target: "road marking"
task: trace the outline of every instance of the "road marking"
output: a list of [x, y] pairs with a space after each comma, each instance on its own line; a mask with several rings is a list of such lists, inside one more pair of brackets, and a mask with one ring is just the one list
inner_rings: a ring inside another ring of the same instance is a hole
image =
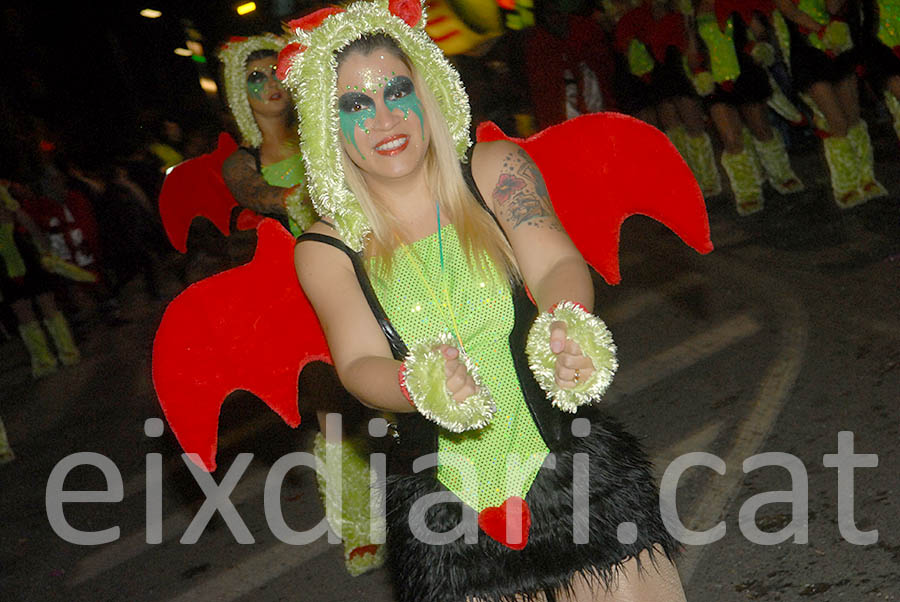
[[328, 551], [331, 546], [324, 536], [311, 543], [297, 546], [280, 543], [269, 548], [264, 552], [251, 557], [232, 568], [225, 570], [218, 576], [200, 583], [175, 598], [167, 598], [167, 602], [229, 602], [258, 590], [260, 587], [316, 557]]
[[738, 342], [755, 334], [761, 329], [761, 325], [749, 314], [741, 314], [729, 320], [683, 341], [677, 345], [632, 365], [616, 374], [609, 392], [604, 396], [603, 405], [608, 407], [619, 403], [628, 395], [638, 392]]
[[673, 296], [689, 288], [703, 284], [703, 278], [699, 273], [689, 272], [654, 289], [631, 297], [608, 308], [598, 308], [599, 314], [604, 321], [611, 324], [622, 323], [638, 315], [649, 307], [663, 302], [669, 297]]
[[[121, 538], [115, 542], [104, 546], [96, 552], [85, 557], [78, 562], [68, 585], [76, 586], [142, 554], [158, 544], [146, 544], [146, 531], [139, 531]], [[251, 465], [237, 484], [230, 497], [232, 504], [236, 506], [253, 497], [263, 495], [265, 481], [269, 470]], [[183, 507], [164, 518], [162, 525], [162, 537], [164, 542], [180, 537], [194, 518], [194, 514]]]
[[[751, 411], [743, 418], [734, 437], [735, 443], [724, 460], [726, 464], [726, 475], [716, 475], [710, 482], [697, 505], [683, 522], [688, 529], [701, 530], [710, 528], [720, 520], [736, 495], [744, 478], [743, 461], [756, 453], [765, 441], [791, 392], [800, 372], [808, 337], [808, 316], [798, 301], [790, 297], [782, 299], [781, 307], [788, 310], [782, 319], [782, 335], [774, 348], [781, 350], [766, 372], [755, 397], [750, 404]], [[708, 546], [692, 546], [687, 548], [679, 563], [679, 570], [683, 583], [689, 583]]]
[[668, 467], [675, 459], [687, 453], [702, 451], [708, 451], [711, 445], [718, 435], [723, 425], [723, 421], [715, 421], [701, 427], [672, 445], [656, 454], [652, 459], [657, 483]]

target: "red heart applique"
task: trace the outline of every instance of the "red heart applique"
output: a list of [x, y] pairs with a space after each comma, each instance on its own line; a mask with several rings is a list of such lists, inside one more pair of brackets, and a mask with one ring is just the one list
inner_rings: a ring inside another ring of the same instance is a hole
[[[507, 547], [516, 550], [521, 550], [526, 546], [531, 522], [530, 510], [523, 498], [513, 496], [507, 499], [498, 507], [487, 507], [480, 512], [478, 518], [479, 527], [490, 537]], [[511, 524], [507, 525], [508, 519]]]

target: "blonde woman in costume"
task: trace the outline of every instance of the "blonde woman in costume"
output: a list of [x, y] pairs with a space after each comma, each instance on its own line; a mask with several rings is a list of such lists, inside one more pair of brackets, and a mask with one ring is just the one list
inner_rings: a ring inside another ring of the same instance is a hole
[[[284, 44], [283, 38], [270, 34], [245, 38], [232, 38], [218, 54], [223, 63], [226, 96], [242, 138], [242, 145], [223, 163], [223, 178], [239, 204], [260, 214], [278, 219], [296, 236], [315, 218], [308, 198], [304, 166], [299, 152], [295, 113], [290, 95], [276, 76], [277, 57]], [[326, 455], [338, 454], [342, 461], [342, 471], [318, 473], [319, 487], [329, 525], [344, 540], [344, 559], [349, 574], [358, 575], [382, 565], [383, 550], [370, 540], [370, 502], [367, 463], [368, 449], [365, 438], [356, 434], [365, 426], [366, 412], [340, 385], [332, 367], [322, 363], [314, 363], [302, 371], [299, 384], [301, 411], [317, 413], [320, 431], [315, 437], [314, 452], [327, 468], [334, 466], [325, 462]], [[343, 427], [334, 432], [326, 425], [329, 412], [341, 414]], [[327, 482], [330, 478], [341, 479], [340, 499], [329, 496]]]
[[[397, 414], [394, 451], [388, 456], [387, 506], [388, 560], [396, 595], [401, 602], [546, 600], [680, 602], [685, 598], [671, 557], [676, 544], [663, 526], [649, 464], [635, 439], [587, 403], [605, 390], [615, 366], [614, 347], [604, 325], [593, 314], [593, 287], [586, 264], [555, 216], [540, 172], [525, 152], [506, 141], [476, 144], [469, 167], [460, 163], [468, 146], [469, 106], [457, 74], [426, 35], [420, 5], [412, 2], [357, 2], [344, 9], [325, 9], [291, 24], [295, 35], [279, 66], [297, 104], [311, 195], [322, 218], [301, 236], [294, 255], [298, 277], [319, 318], [342, 383], [365, 405]], [[572, 520], [572, 462], [577, 456], [589, 462], [587, 524]], [[525, 335], [531, 329], [528, 346], [547, 360], [534, 368], [565, 411], [552, 407], [525, 359]], [[617, 526], [625, 521], [636, 524], [635, 536], [617, 537]], [[541, 464], [553, 452], [558, 469]], [[538, 308], [528, 302], [522, 283], [527, 284]]]

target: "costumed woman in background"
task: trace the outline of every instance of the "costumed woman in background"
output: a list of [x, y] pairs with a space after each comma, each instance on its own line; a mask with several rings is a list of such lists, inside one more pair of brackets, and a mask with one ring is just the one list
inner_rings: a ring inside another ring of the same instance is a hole
[[[685, 71], [685, 55], [691, 54], [689, 47], [694, 41], [686, 24], [693, 10], [672, 10], [666, 0], [645, 0], [642, 4], [624, 13], [615, 25], [616, 48], [619, 54], [616, 72], [616, 96], [620, 109], [662, 129], [669, 137], [690, 166], [706, 198], [721, 194], [721, 183], [711, 139], [705, 128], [705, 117], [702, 105]], [[612, 9], [617, 5], [607, 4]]]
[[[262, 215], [277, 218], [297, 236], [315, 217], [306, 188], [304, 167], [299, 151], [294, 107], [289, 94], [275, 75], [278, 53], [285, 44], [282, 38], [270, 34], [245, 38], [232, 38], [219, 54], [224, 66], [226, 97], [242, 137], [243, 145], [223, 162], [222, 174], [227, 186], [240, 205]], [[367, 464], [368, 452], [364, 438], [329, 431], [326, 425], [327, 413], [341, 413], [344, 432], [354, 434], [365, 422], [365, 410], [341, 387], [332, 367], [322, 363], [314, 363], [303, 371], [300, 378], [300, 402], [304, 411], [316, 411], [320, 429], [315, 438], [314, 453], [323, 460], [330, 446], [338, 450], [343, 461], [341, 496], [342, 504], [327, 498], [325, 478], [320, 477], [319, 484], [328, 523], [344, 541], [344, 558], [348, 572], [356, 576], [381, 565], [383, 552], [369, 540], [369, 484]]]
[[[671, 556], [676, 544], [663, 525], [649, 464], [637, 441], [590, 404], [604, 391], [616, 366], [614, 347], [604, 324], [592, 314], [595, 293], [587, 266], [554, 213], [541, 172], [517, 144], [500, 141], [475, 145], [470, 167], [459, 164], [468, 147], [469, 110], [459, 77], [426, 34], [419, 1], [356, 2], [343, 9], [324, 9], [291, 24], [295, 36], [283, 53], [278, 67], [296, 102], [312, 200], [322, 218], [299, 238], [294, 257], [301, 285], [316, 311], [342, 383], [365, 405], [397, 413], [397, 445], [391, 454], [387, 487], [388, 557], [399, 601], [497, 601], [544, 595], [549, 600], [684, 601], [684, 596]], [[583, 485], [585, 523], [573, 519], [573, 492]], [[586, 459], [590, 476], [573, 485], [572, 458]], [[638, 533], [617, 538], [617, 525], [633, 522]], [[446, 541], [476, 522], [484, 533], [469, 530], [465, 540]], [[438, 465], [419, 466], [433, 451], [439, 455]], [[558, 462], [556, 471], [543, 462], [551, 453]], [[427, 494], [440, 494], [442, 503], [430, 503]], [[527, 301], [525, 283], [538, 307]]]
[[790, 54], [791, 71], [794, 86], [814, 112], [814, 125], [823, 141], [824, 151], [830, 173], [835, 202], [842, 208], [849, 208], [876, 197], [885, 196], [888, 191], [875, 179], [873, 151], [866, 123], [860, 116], [859, 92], [856, 71], [860, 58], [852, 40], [850, 27], [842, 15], [852, 13], [846, 0], [775, 0], [776, 5], [788, 22], [791, 43]]
[[[30, 355], [32, 376], [37, 379], [56, 372], [60, 363], [67, 367], [77, 364], [81, 357], [67, 320], [56, 304], [54, 289], [58, 277], [52, 272], [67, 269], [75, 276], [87, 280], [95, 277], [90, 273], [64, 261], [52, 253], [50, 241], [9, 192], [10, 183], [2, 181], [0, 185], [0, 254], [3, 264], [0, 274], [0, 291], [2, 298], [10, 307], [18, 322], [19, 333]], [[44, 330], [48, 332], [56, 350], [56, 355], [51, 349]], [[41, 310], [43, 328], [35, 312], [35, 305]], [[0, 437], [0, 450], [3, 442]]]
[[[698, 6], [696, 21], [697, 33], [706, 51], [712, 80], [704, 99], [724, 146], [721, 163], [729, 179], [735, 200], [737, 212], [741, 215], [748, 215], [762, 210], [764, 205], [763, 174], [776, 191], [783, 194], [795, 193], [804, 189], [803, 184], [793, 170], [784, 144], [779, 134], [771, 128], [766, 102], [773, 92], [766, 71], [745, 49], [752, 44], [748, 29], [753, 28], [757, 41], [765, 37], [765, 28], [754, 13], [751, 23], [746, 23], [738, 12], [723, 14], [717, 10], [716, 0], [701, 0]], [[774, 53], [772, 46], [761, 41], [751, 46], [757, 54], [767, 50]]]
[[893, 126], [897, 136], [900, 138], [900, 3], [896, 0], [863, 0], [864, 14], [863, 32], [864, 58], [867, 75], [871, 80], [876, 90], [883, 90], [886, 105], [891, 114]]
[[[219, 57], [224, 66], [224, 80], [227, 100], [242, 139], [242, 145], [223, 163], [222, 174], [225, 182], [238, 204], [259, 214], [280, 219], [296, 236], [315, 219], [306, 191], [304, 167], [298, 149], [298, 138], [291, 98], [275, 75], [277, 55], [285, 43], [281, 38], [272, 34], [246, 38], [233, 37], [220, 51]], [[304, 216], [300, 223], [288, 218], [287, 208], [288, 202], [297, 206], [293, 214]]]

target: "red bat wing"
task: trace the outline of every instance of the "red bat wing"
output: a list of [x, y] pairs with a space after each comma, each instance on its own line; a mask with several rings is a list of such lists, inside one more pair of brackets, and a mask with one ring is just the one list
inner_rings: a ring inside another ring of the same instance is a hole
[[659, 63], [665, 63], [667, 50], [669, 46], [673, 46], [683, 53], [687, 50], [687, 37], [682, 14], [679, 12], [668, 13], [660, 22], [654, 22], [652, 32], [650, 36], [650, 43], [654, 56]]
[[222, 167], [225, 159], [237, 150], [238, 145], [226, 132], [219, 135], [217, 150], [210, 153], [188, 160], [174, 167], [165, 179], [159, 197], [159, 210], [164, 228], [171, 243], [179, 251], [183, 253], [187, 251], [187, 237], [192, 220], [196, 217], [201, 216], [208, 218], [225, 236], [229, 236], [229, 226], [231, 211], [237, 204], [223, 180]]
[[632, 39], [645, 40], [653, 28], [653, 19], [649, 6], [643, 4], [632, 9], [623, 15], [616, 25], [615, 32], [615, 41], [617, 50], [623, 53], [628, 52], [628, 47]]
[[193, 284], [172, 301], [166, 309], [154, 340], [152, 370], [153, 382], [166, 419], [185, 452], [197, 454], [200, 465], [211, 471], [215, 469], [218, 421], [222, 403], [229, 394], [239, 389], [254, 393], [293, 428], [301, 422], [297, 402], [299, 373], [308, 362], [318, 360], [332, 363], [325, 339], [314, 312], [298, 283], [292, 260], [295, 240], [277, 221], [265, 218], [258, 228], [258, 242], [254, 258], [248, 263]]
[[[601, 274], [610, 285], [621, 281], [618, 258], [618, 251], [621, 225], [628, 216], [636, 214], [646, 215], [664, 224], [695, 250], [705, 254], [712, 250], [705, 202], [693, 174], [666, 136], [655, 128], [634, 118], [616, 113], [600, 113], [582, 116], [548, 128], [526, 139], [511, 139], [527, 151], [542, 173], [556, 212], [562, 224], [588, 263]], [[508, 139], [495, 124], [488, 122], [479, 125], [476, 138], [480, 141]]]

